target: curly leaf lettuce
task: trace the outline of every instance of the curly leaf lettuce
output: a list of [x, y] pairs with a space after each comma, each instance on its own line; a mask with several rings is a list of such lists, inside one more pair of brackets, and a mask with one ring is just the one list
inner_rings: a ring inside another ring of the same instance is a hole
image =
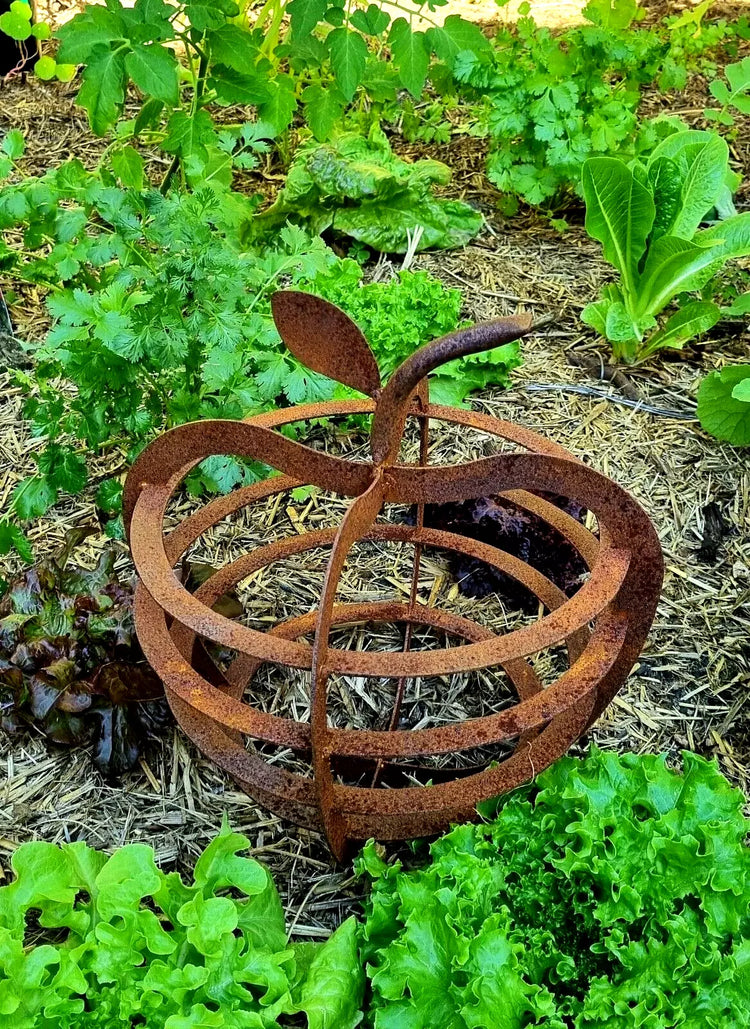
[[740, 1029], [750, 1026], [750, 851], [744, 843], [749, 824], [742, 816], [744, 800], [707, 760], [685, 753], [682, 773], [670, 770], [662, 757], [609, 754], [594, 749], [584, 760], [565, 758], [539, 776], [537, 784], [501, 800], [487, 824], [459, 826], [430, 846], [431, 861], [408, 872], [399, 863], [385, 864], [372, 843], [365, 848], [357, 868], [373, 882], [362, 933], [362, 954], [373, 991], [367, 1024], [377, 1029], [486, 1029], [543, 1026], [556, 1029], [677, 1029]]
[[360, 1018], [363, 977], [357, 957], [355, 925], [347, 922], [324, 944], [307, 944], [303, 953], [287, 943], [282, 906], [269, 873], [257, 862], [241, 855], [250, 841], [225, 825], [197, 862], [193, 882], [187, 885], [176, 872], [164, 873], [155, 864], [152, 848], [138, 844], [124, 846], [108, 857], [79, 842], [59, 847], [38, 841], [22, 845], [11, 859], [15, 880], [0, 890], [0, 1013], [2, 1024], [18, 1029], [83, 1029], [144, 1024], [153, 1029], [261, 1029], [294, 1024], [297, 1013], [306, 1012], [308, 1029], [354, 1029]]

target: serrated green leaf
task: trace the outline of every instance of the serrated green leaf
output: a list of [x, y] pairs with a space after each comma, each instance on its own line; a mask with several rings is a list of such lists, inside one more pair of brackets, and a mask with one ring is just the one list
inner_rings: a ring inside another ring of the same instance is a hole
[[222, 27], [228, 18], [233, 17], [239, 14], [239, 6], [232, 0], [185, 0], [186, 13], [192, 26], [201, 32]]
[[102, 46], [97, 46], [91, 51], [83, 76], [83, 82], [77, 98], [79, 104], [87, 110], [91, 127], [95, 134], [103, 136], [116, 121], [120, 114], [124, 100], [126, 80], [125, 57], [123, 50], [111, 50]]
[[327, 88], [319, 84], [313, 84], [305, 89], [302, 94], [302, 101], [304, 106], [305, 118], [316, 139], [322, 142], [329, 138], [334, 127], [341, 120], [346, 104], [345, 98], [341, 95], [334, 85]]
[[56, 501], [57, 493], [46, 479], [41, 476], [33, 476], [25, 479], [15, 487], [12, 497], [13, 509], [19, 518], [24, 521], [43, 516]]
[[328, 6], [327, 0], [292, 0], [287, 6], [293, 35], [303, 38], [311, 34], [318, 24], [322, 21]]
[[430, 29], [427, 34], [428, 41], [438, 57], [452, 68], [459, 53], [469, 53], [481, 58], [482, 56], [489, 57], [492, 53], [491, 45], [478, 26], [457, 15], [449, 15], [441, 26]]
[[429, 66], [429, 55], [424, 32], [413, 32], [407, 20], [401, 17], [396, 19], [392, 24], [388, 40], [394, 62], [398, 70], [400, 81], [416, 100], [421, 96], [425, 83]]
[[128, 74], [138, 88], [148, 97], [152, 97], [172, 106], [176, 106], [179, 101], [178, 76], [178, 63], [172, 50], [156, 43], [136, 44], [126, 56], [125, 65]]
[[103, 46], [108, 48], [111, 41], [123, 39], [126, 35], [125, 26], [122, 18], [107, 7], [99, 5], [87, 5], [83, 11], [57, 29], [57, 38], [61, 41], [57, 56], [58, 62], [76, 65], [88, 63], [97, 48]]
[[366, 9], [357, 8], [351, 14], [350, 23], [353, 27], [368, 35], [377, 36], [383, 34], [390, 23], [390, 15], [376, 4], [371, 2]]
[[367, 46], [362, 36], [345, 28], [341, 27], [333, 30], [326, 39], [329, 47], [331, 66], [337, 87], [347, 101], [351, 101], [363, 77], [367, 60]]
[[196, 156], [205, 161], [208, 157], [207, 146], [216, 146], [218, 139], [212, 120], [208, 112], [203, 109], [199, 109], [192, 116], [185, 111], [177, 110], [171, 116], [167, 126], [167, 135], [162, 144], [162, 148], [169, 153], [178, 154], [184, 158]]
[[11, 129], [4, 135], [0, 148], [13, 162], [23, 156], [25, 145], [23, 133], [17, 129]]
[[124, 186], [139, 191], [143, 189], [144, 181], [144, 161], [140, 153], [131, 146], [126, 146], [119, 150], [114, 152], [112, 156], [112, 168]]
[[246, 73], [251, 71], [259, 55], [258, 47], [250, 34], [239, 26], [231, 23], [223, 25], [215, 31], [210, 32], [206, 38], [206, 45], [210, 47], [212, 64], [220, 64], [231, 68], [240, 73]]
[[270, 95], [266, 80], [260, 73], [248, 72], [239, 72], [230, 67], [223, 68], [219, 64], [213, 68], [213, 73], [209, 81], [209, 87], [215, 91], [218, 103], [229, 105], [240, 104], [251, 105], [258, 105], [270, 100]]
[[270, 95], [269, 99], [260, 106], [258, 128], [259, 138], [268, 138], [272, 139], [284, 132], [290, 125], [297, 107], [294, 78], [287, 75], [278, 75], [267, 83]]
[[30, 564], [33, 560], [33, 551], [30, 543], [28, 539], [21, 529], [6, 519], [0, 520], [0, 555], [8, 554], [11, 550], [15, 550], [23, 560]]
[[95, 502], [97, 507], [109, 514], [116, 514], [120, 512], [122, 505], [123, 485], [119, 480], [112, 478], [103, 480], [97, 489], [95, 497]]
[[56, 443], [51, 443], [36, 458], [39, 468], [48, 484], [55, 490], [61, 490], [75, 495], [81, 491], [86, 484], [88, 477], [85, 459], [77, 454], [69, 447], [60, 445]]

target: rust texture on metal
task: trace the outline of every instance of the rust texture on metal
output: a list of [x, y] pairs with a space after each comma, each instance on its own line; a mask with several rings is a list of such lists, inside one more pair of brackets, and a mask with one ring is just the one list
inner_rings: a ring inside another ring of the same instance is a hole
[[[338, 309], [317, 297], [281, 290], [271, 301], [275, 323], [290, 351], [310, 368], [366, 393], [370, 399], [311, 404], [267, 413], [242, 422], [215, 420], [176, 427], [155, 441], [138, 457], [127, 478], [124, 500], [125, 520], [137, 572], [136, 627], [146, 656], [163, 681], [173, 712], [186, 734], [257, 802], [299, 824], [324, 830], [337, 858], [365, 838], [398, 839], [439, 832], [455, 821], [473, 817], [478, 801], [520, 786], [563, 754], [607, 706], [637, 659], [654, 615], [664, 570], [658, 538], [646, 514], [627, 492], [556, 444], [520, 426], [475, 412], [430, 404], [427, 374], [447, 361], [517, 339], [534, 328], [526, 315], [502, 318], [445, 336], [416, 351], [382, 388], [376, 362], [360, 330]], [[221, 568], [190, 594], [174, 571], [193, 542], [223, 518], [303, 484], [353, 498], [339, 528], [306, 531], [258, 548]], [[541, 572], [499, 548], [425, 525], [424, 505], [465, 500], [499, 493], [553, 526], [576, 549], [591, 573], [570, 599]], [[439, 547], [481, 560], [522, 584], [537, 597], [546, 614], [511, 633], [498, 632], [419, 600], [419, 573], [424, 547]], [[249, 575], [286, 558], [318, 549], [331, 550], [318, 607], [261, 633], [212, 610], [224, 593]], [[504, 670], [518, 701], [495, 713], [457, 723], [418, 729], [398, 729], [407, 683], [413, 677], [442, 676], [495, 666]], [[342, 571], [353, 546], [363, 540], [410, 543], [413, 556], [408, 601], [348, 602], [338, 596]], [[188, 471], [207, 456], [229, 454], [263, 462], [282, 474], [210, 501], [165, 536], [163, 520], [169, 503]], [[329, 725], [327, 695], [333, 674], [396, 679], [394, 707], [383, 715], [388, 729], [367, 731]], [[328, 417], [372, 413], [372, 461], [345, 460], [302, 445], [279, 432], [284, 425]], [[253, 707], [253, 678], [266, 662], [311, 670], [310, 722], [302, 723]], [[428, 464], [429, 421], [442, 421], [479, 430], [522, 448], [451, 467]], [[402, 652], [342, 649], [331, 644], [331, 630], [337, 625], [395, 623], [405, 626]], [[509, 756], [478, 766], [447, 769], [420, 764], [420, 759], [469, 751], [505, 743]], [[550, 685], [543, 686], [531, 659], [547, 647], [565, 646], [569, 667]], [[290, 749], [311, 762], [312, 776], [302, 776], [266, 759], [255, 743]], [[421, 625], [465, 642], [442, 649], [411, 651], [413, 630]], [[420, 423], [420, 450], [417, 464], [398, 463], [402, 435], [409, 416]], [[571, 498], [596, 517], [597, 534], [538, 494]], [[417, 505], [414, 525], [377, 521], [387, 503]], [[230, 648], [236, 655], [224, 671], [210, 658], [206, 642]], [[430, 785], [413, 785], [420, 770]]]

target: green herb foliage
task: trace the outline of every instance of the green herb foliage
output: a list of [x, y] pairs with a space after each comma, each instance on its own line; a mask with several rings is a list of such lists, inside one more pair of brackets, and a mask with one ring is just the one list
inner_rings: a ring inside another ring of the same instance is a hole
[[732, 127], [736, 121], [732, 109], [742, 115], [750, 115], [750, 56], [738, 63], [729, 65], [724, 68], [725, 80], [719, 76], [710, 83], [710, 91], [712, 95], [721, 105], [720, 109], [712, 108], [707, 109], [703, 112], [707, 120], [715, 122], [723, 126]]
[[[460, 51], [481, 52], [489, 47], [477, 26], [450, 15], [440, 27], [428, 13], [448, 0], [401, 4], [409, 19], [371, 3], [366, 9], [337, 0], [272, 0], [262, 5], [246, 5], [243, 16], [234, 0], [174, 0], [136, 0], [132, 10], [116, 0], [107, 0], [106, 6], [90, 5], [59, 30], [61, 60], [85, 65], [78, 101], [87, 111], [93, 131], [102, 136], [118, 122], [116, 147], [127, 145], [127, 139], [142, 136], [176, 158], [166, 178], [179, 166], [194, 187], [214, 178], [214, 166], [226, 164], [220, 131], [211, 113], [216, 106], [249, 105], [258, 111], [254, 129], [257, 138], [274, 139], [286, 131], [300, 108], [316, 139], [326, 140], [352, 103], [394, 101], [402, 88], [419, 98], [434, 64], [445, 69]], [[123, 120], [124, 103], [130, 85], [135, 86], [144, 101], [135, 119]], [[428, 32], [411, 28], [412, 15], [418, 12], [433, 24]], [[186, 53], [187, 70], [182, 70], [175, 53], [175, 43]]]
[[511, 794], [487, 824], [457, 827], [430, 847], [431, 861], [411, 872], [383, 861], [369, 843], [359, 861], [359, 870], [373, 881], [363, 929], [363, 952], [373, 996], [365, 1024], [380, 1029], [438, 1026], [444, 1029], [519, 1029], [535, 1025], [553, 1029], [636, 1029], [722, 1029], [750, 1027], [750, 850], [744, 845], [749, 823], [741, 816], [744, 800], [709, 762], [686, 752], [682, 774], [670, 771], [661, 757], [607, 754], [594, 749], [584, 761], [566, 757], [539, 776], [536, 787]]
[[[584, 165], [582, 182], [586, 205], [587, 233], [602, 243], [604, 257], [619, 272], [619, 282], [605, 286], [599, 301], [585, 307], [581, 318], [612, 342], [615, 357], [630, 363], [646, 359], [661, 348], [681, 349], [690, 339], [709, 330], [718, 320], [722, 310], [711, 300], [685, 297], [706, 287], [728, 261], [750, 253], [750, 213], [731, 215], [709, 229], [698, 228], [713, 209], [731, 210], [731, 187], [737, 184], [728, 166], [728, 146], [716, 133], [688, 130], [670, 135], [655, 148], [646, 162], [635, 162], [631, 167], [617, 158], [592, 158]], [[682, 300], [678, 310], [659, 327], [658, 317], [675, 298]]]
[[724, 18], [715, 19], [709, 16], [716, 0], [703, 0], [693, 7], [688, 7], [678, 15], [667, 16], [659, 27], [659, 33], [667, 42], [667, 49], [661, 63], [657, 81], [662, 90], [681, 90], [686, 87], [690, 73], [698, 72], [708, 77], [715, 75], [719, 64], [725, 63], [722, 59], [727, 55], [736, 53], [736, 37], [748, 38], [748, 18], [742, 15], [736, 22], [729, 22]]
[[354, 1029], [359, 1020], [363, 976], [358, 967], [354, 918], [344, 922], [325, 944], [287, 945], [283, 911], [270, 874], [257, 862], [241, 855], [251, 841], [225, 827], [197, 860], [192, 883], [185, 883], [177, 872], [164, 873], [155, 865], [153, 849], [140, 843], [122, 847], [110, 856], [79, 842], [57, 846], [43, 842], [26, 842], [12, 856], [15, 881], [0, 889], [0, 1007], [7, 1025], [17, 1029], [64, 1029], [146, 1025], [151, 1029], [258, 1029], [301, 1024], [292, 1016], [305, 1011], [308, 1029]]
[[267, 236], [288, 220], [301, 225], [315, 235], [328, 230], [351, 237], [379, 251], [404, 253], [409, 248], [411, 236], [419, 232], [417, 249], [457, 247], [466, 243], [480, 231], [483, 220], [480, 213], [465, 202], [436, 198], [432, 186], [448, 184], [451, 174], [446, 165], [434, 160], [419, 160], [412, 165], [395, 156], [385, 135], [376, 124], [366, 138], [355, 132], [342, 132], [326, 144], [311, 143], [300, 147], [296, 153], [283, 188], [274, 204], [266, 211], [254, 217], [248, 228], [250, 233]]
[[697, 414], [703, 428], [712, 435], [721, 440], [725, 440], [737, 446], [750, 446], [750, 364], [728, 366], [722, 370], [710, 373], [702, 383], [699, 390]]
[[0, 605], [0, 702], [2, 729], [11, 732], [31, 725], [59, 745], [91, 744], [94, 764], [108, 778], [116, 778], [136, 765], [145, 736], [162, 729], [170, 720], [160, 681], [146, 663], [135, 636], [132, 588], [120, 582], [114, 572], [114, 553], [107, 550], [93, 570], [67, 565], [74, 538], [60, 555], [42, 561], [12, 582]]
[[581, 165], [591, 154], [615, 152], [635, 138], [640, 84], [652, 78], [662, 49], [655, 34], [629, 28], [635, 5], [615, 5], [624, 11], [619, 19], [611, 17], [610, 3], [589, 4], [585, 12], [596, 22], [558, 34], [537, 26], [532, 17], [522, 17], [516, 25], [499, 31], [492, 54], [459, 54], [454, 75], [473, 90], [480, 103], [478, 130], [490, 136], [490, 152], [487, 168], [489, 179], [504, 193], [516, 194], [532, 205], [549, 203], [579, 182]]
[[[0, 227], [21, 229], [24, 243], [6, 245], [0, 261], [18, 277], [45, 287], [54, 324], [45, 341], [36, 346], [34, 373], [15, 373], [32, 391], [25, 409], [35, 435], [50, 442], [35, 453], [39, 471], [18, 484], [13, 499], [15, 512], [22, 521], [41, 516], [63, 493], [80, 492], [88, 481], [87, 460], [93, 454], [119, 446], [126, 465], [157, 432], [187, 421], [213, 417], [239, 418], [274, 406], [332, 399], [342, 387], [302, 366], [284, 349], [271, 318], [270, 297], [277, 287], [290, 285], [326, 296], [347, 310], [372, 338], [385, 375], [418, 346], [457, 327], [460, 296], [423, 273], [403, 273], [397, 282], [360, 287], [363, 270], [352, 260], [342, 262], [323, 242], [291, 224], [278, 229], [272, 242], [244, 252], [237, 247], [235, 194], [204, 189], [195, 194], [124, 188], [72, 161], [38, 179], [28, 179], [0, 190]], [[507, 371], [520, 361], [516, 345], [462, 363], [435, 383], [439, 399], [460, 403], [473, 388], [507, 381]], [[220, 455], [209, 459], [188, 477], [193, 492], [226, 491], [266, 473], [266, 468]], [[0, 536], [0, 548], [23, 545], [21, 533], [8, 527]], [[107, 513], [117, 513], [119, 495], [116, 490], [98, 505]], [[61, 391], [61, 378], [76, 388]]]
[[566, 193], [579, 187], [582, 164], [591, 156], [630, 153], [640, 147], [638, 109], [642, 87], [658, 80], [663, 89], [684, 88], [689, 72], [713, 70], [706, 56], [733, 36], [735, 30], [725, 22], [703, 26], [700, 13], [688, 12], [681, 19], [670, 18], [653, 28], [640, 28], [635, 22], [642, 12], [635, 1], [590, 0], [583, 12], [590, 23], [557, 33], [537, 25], [523, 4], [518, 22], [499, 31], [491, 51], [458, 54], [452, 71], [466, 100], [476, 101], [474, 133], [489, 137], [488, 177], [502, 192], [519, 197], [531, 205], [552, 204], [561, 201]]

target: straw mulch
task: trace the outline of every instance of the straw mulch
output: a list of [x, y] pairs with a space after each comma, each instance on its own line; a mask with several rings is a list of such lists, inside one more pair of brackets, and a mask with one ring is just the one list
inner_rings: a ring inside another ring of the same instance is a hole
[[[463, 291], [467, 318], [480, 319], [520, 309], [556, 315], [554, 324], [523, 345], [525, 360], [508, 391], [487, 392], [473, 402], [478, 409], [517, 421], [552, 438], [632, 492], [653, 518], [665, 552], [666, 576], [660, 609], [641, 661], [590, 736], [601, 746], [622, 750], [678, 752], [683, 746], [717, 758], [726, 776], [747, 790], [750, 777], [750, 473], [746, 454], [706, 437], [694, 419], [698, 382], [713, 367], [748, 359], [748, 333], [710, 337], [703, 346], [656, 361], [616, 382], [598, 380], [597, 370], [608, 358], [577, 317], [611, 273], [580, 226], [559, 235], [535, 217], [504, 222], [491, 216], [487, 233], [463, 252], [418, 257], [414, 263]], [[0, 875], [14, 849], [26, 839], [85, 840], [105, 849], [136, 840], [152, 843], [162, 864], [188, 869], [227, 813], [233, 827], [249, 835], [255, 855], [267, 863], [280, 886], [295, 936], [325, 935], [347, 913], [358, 890], [347, 869], [333, 867], [321, 837], [283, 822], [257, 807], [174, 729], [148, 749], [138, 769], [117, 787], [95, 776], [85, 751], [60, 751], [31, 735], [0, 738], [6, 780], [0, 786]], [[30, 138], [29, 171], [41, 171], [53, 153], [95, 160], [100, 143], [86, 134], [64, 88], [35, 85], [28, 103], [18, 108], [7, 91], [0, 92], [0, 118], [25, 128]], [[193, 555], [216, 566], [269, 539], [338, 521], [344, 506], [333, 498], [314, 495], [303, 501], [266, 502], [253, 513], [208, 534]], [[239, 586], [247, 623], [260, 627], [315, 606], [326, 554], [313, 551]], [[405, 712], [411, 724], [436, 724], [497, 709], [509, 701], [503, 677], [490, 674], [412, 685]], [[0, 509], [5, 510], [16, 482], [34, 470], [32, 455], [37, 446], [22, 418], [22, 392], [4, 376], [0, 384]], [[344, 574], [343, 589], [350, 599], [402, 595], [409, 576], [409, 555], [393, 545], [360, 546]], [[462, 597], [442, 554], [427, 555], [419, 582], [423, 597], [507, 632], [523, 618], [494, 596], [478, 602]], [[98, 480], [125, 471], [123, 456], [115, 453], [94, 466], [91, 487], [79, 497], [65, 499], [29, 533], [40, 556], [58, 549], [72, 527], [98, 526], [92, 494]], [[341, 679], [331, 685], [331, 714], [336, 724], [385, 726], [395, 684]], [[310, 692], [304, 674], [272, 672], [259, 676], [254, 702], [305, 719]], [[455, 463], [497, 450], [496, 440], [435, 426], [431, 460]], [[458, 179], [491, 212], [491, 195], [482, 185], [475, 142], [458, 139], [452, 149]], [[40, 297], [25, 290], [13, 312], [21, 336], [38, 339], [47, 324]], [[356, 455], [367, 440], [332, 427], [315, 435], [316, 444]], [[90, 565], [108, 542], [98, 531], [83, 543], [73, 558]], [[386, 628], [371, 632], [369, 645], [400, 650], [401, 634]], [[547, 681], [560, 670], [558, 653], [543, 654], [538, 668]], [[126, 548], [118, 544], [121, 574], [133, 574]], [[170, 522], [192, 508], [183, 498], [170, 513]], [[361, 635], [349, 634], [338, 645], [361, 646]], [[393, 266], [381, 261], [377, 276], [393, 274]], [[424, 633], [418, 646], [443, 645]], [[10, 559], [4, 575], [19, 567]]]

